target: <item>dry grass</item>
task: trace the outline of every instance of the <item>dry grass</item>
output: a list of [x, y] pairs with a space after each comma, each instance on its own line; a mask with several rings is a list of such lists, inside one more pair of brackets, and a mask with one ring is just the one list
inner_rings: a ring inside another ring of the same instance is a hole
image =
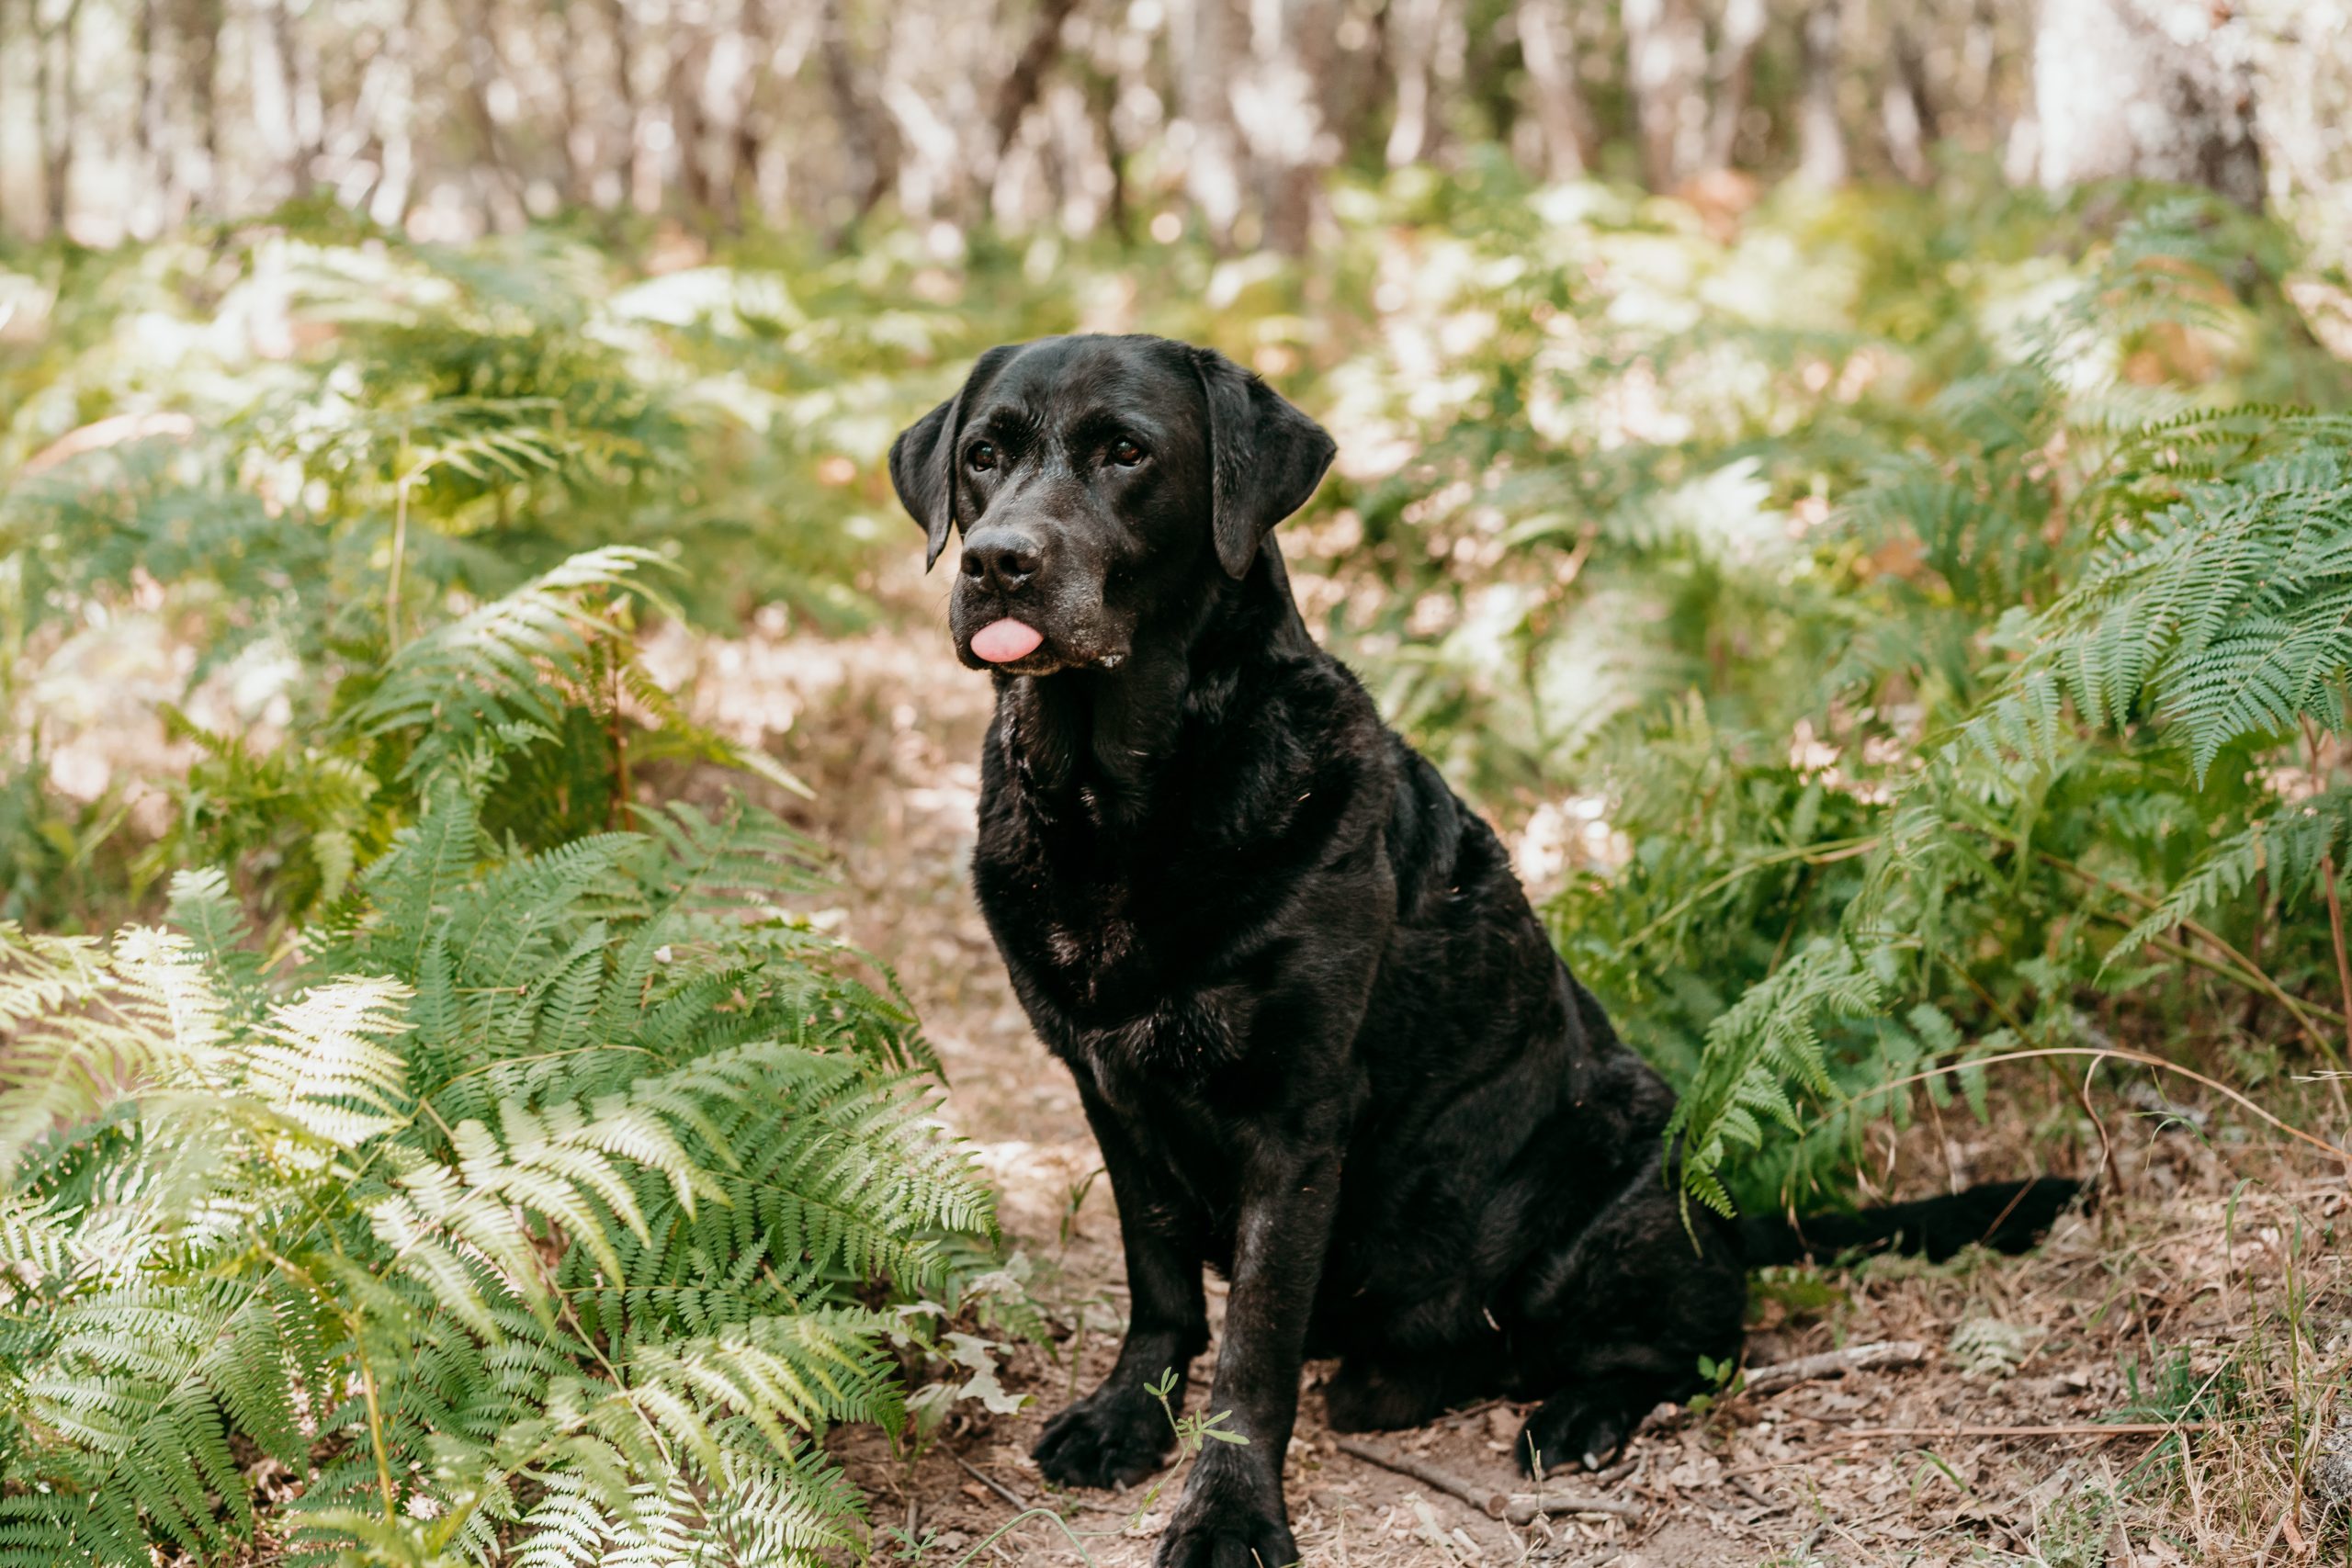
[[[1708, 1568], [1732, 1564], [2040, 1562], [2055, 1567], [2352, 1562], [2340, 1514], [2332, 1523], [2305, 1480], [2352, 1367], [2352, 1289], [2339, 1234], [2351, 1205], [2344, 1179], [2218, 1106], [2189, 1106], [2203, 1125], [2135, 1109], [2110, 1086], [2099, 1097], [2114, 1161], [2103, 1202], [2025, 1258], [1969, 1258], [1938, 1269], [1891, 1259], [1848, 1271], [1777, 1271], [1757, 1282], [1752, 1364], [1863, 1340], [1915, 1337], [1931, 1348], [1925, 1363], [1657, 1415], [1602, 1484], [1645, 1507], [1640, 1519], [1558, 1519], [1514, 1529], [1429, 1486], [1337, 1452], [1322, 1425], [1313, 1368], [1288, 1470], [1294, 1524], [1308, 1562], [1373, 1568], [1469, 1562]], [[1114, 1214], [1072, 1089], [1028, 1033], [969, 897], [966, 878], [987, 682], [955, 665], [937, 632], [936, 581], [909, 592], [913, 629], [848, 640], [678, 647], [673, 657], [703, 669], [695, 689], [746, 724], [793, 717], [787, 757], [820, 790], [810, 824], [844, 851], [843, 929], [899, 970], [949, 1070], [951, 1118], [977, 1142], [1003, 1194], [1002, 1218], [1060, 1338], [1055, 1354], [1024, 1346], [1011, 1358], [1006, 1386], [1034, 1397], [1019, 1416], [955, 1416], [936, 1445], [910, 1462], [873, 1431], [842, 1433], [838, 1449], [891, 1527], [929, 1543], [918, 1554], [894, 1537], [880, 1556], [1025, 1563], [1146, 1564], [1169, 1498], [1049, 1494], [1025, 1456], [1045, 1417], [1107, 1367], [1124, 1304]], [[1990, 1127], [1926, 1126], [1892, 1147], [1888, 1185], [1913, 1190], [2016, 1172], [2028, 1158], [2021, 1111]], [[1455, 1473], [1509, 1485], [1509, 1444], [1521, 1412], [1508, 1405], [1469, 1411], [1390, 1441]], [[1031, 1517], [989, 1540], [1017, 1513], [1007, 1495], [1064, 1517]], [[2091, 1158], [2099, 1140], [2084, 1121], [2064, 1131]]]

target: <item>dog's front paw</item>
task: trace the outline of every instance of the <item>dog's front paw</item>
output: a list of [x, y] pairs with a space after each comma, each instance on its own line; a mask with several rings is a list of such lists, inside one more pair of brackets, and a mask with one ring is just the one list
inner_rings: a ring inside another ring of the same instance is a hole
[[1033, 1453], [1043, 1476], [1057, 1485], [1107, 1488], [1130, 1484], [1157, 1472], [1173, 1443], [1174, 1434], [1166, 1412], [1147, 1391], [1105, 1386], [1057, 1414], [1047, 1425]]
[[1252, 1500], [1230, 1498], [1195, 1502], [1189, 1498], [1164, 1536], [1153, 1558], [1153, 1568], [1288, 1568], [1301, 1558], [1279, 1503], [1271, 1507]]

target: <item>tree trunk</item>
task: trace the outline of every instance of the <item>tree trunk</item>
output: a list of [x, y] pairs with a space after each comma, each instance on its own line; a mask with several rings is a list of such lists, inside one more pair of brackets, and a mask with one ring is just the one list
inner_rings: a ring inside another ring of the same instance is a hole
[[[130, 207], [135, 215], [130, 231], [141, 238], [150, 238], [161, 224], [164, 203], [161, 175], [166, 127], [159, 33], [159, 0], [137, 0], [133, 48], [136, 63], [138, 94], [134, 108], [134, 158]], [[5, 58], [5, 44], [0, 44], [0, 58]]]
[[217, 64], [225, 15], [222, 0], [189, 0], [187, 23], [181, 30], [187, 86], [196, 124], [199, 159], [192, 178], [178, 182], [193, 203], [210, 206], [220, 196], [222, 184], [220, 165], [221, 140], [218, 117]]
[[1709, 72], [1714, 96], [1709, 119], [1703, 167], [1711, 171], [1729, 170], [1735, 160], [1742, 120], [1749, 103], [1755, 54], [1768, 22], [1765, 0], [1727, 0], [1715, 57]]
[[1883, 96], [1883, 119], [1890, 159], [1899, 175], [1916, 185], [1928, 185], [1934, 173], [1927, 151], [1940, 136], [1921, 51], [1909, 28], [1899, 21], [1894, 25], [1891, 45], [1894, 72]]
[[883, 200], [895, 178], [881, 126], [857, 74], [842, 0], [821, 0], [819, 51], [846, 160], [850, 201], [850, 214], [837, 227], [832, 240], [836, 245]]
[[467, 34], [463, 44], [467, 64], [467, 89], [464, 99], [477, 143], [476, 166], [483, 183], [486, 206], [493, 227], [504, 232], [519, 231], [526, 220], [520, 179], [492, 104], [492, 89], [504, 75], [503, 60], [498, 44], [493, 0], [474, 0], [459, 17]]
[[1555, 0], [1517, 0], [1515, 16], [1522, 59], [1528, 75], [1532, 105], [1543, 138], [1548, 176], [1555, 180], [1576, 179], [1590, 170], [1598, 159], [1598, 135], [1577, 74], [1571, 32]]
[[558, 0], [553, 14], [567, 67], [555, 73], [559, 95], [559, 139], [565, 157], [565, 197], [572, 207], [584, 210], [594, 201], [596, 167], [602, 142], [595, 128], [584, 121], [578, 73], [571, 65], [582, 58], [583, 36], [575, 0]]
[[1430, 149], [1435, 90], [1435, 62], [1443, 19], [1444, 0], [1391, 0], [1387, 36], [1396, 87], [1395, 115], [1385, 151], [1386, 163], [1394, 169], [1419, 161]]
[[415, 174], [413, 108], [415, 79], [413, 30], [404, 12], [386, 29], [383, 42], [370, 66], [362, 90], [367, 133], [378, 148], [380, 171], [367, 209], [372, 221], [390, 228], [401, 224], [405, 219]]
[[266, 167], [254, 192], [266, 203], [284, 199], [294, 193], [299, 158], [291, 62], [286, 44], [288, 30], [284, 0], [259, 0], [248, 8], [243, 39], [248, 103], [254, 138], [259, 142]]
[[2245, 24], [2229, 19], [2226, 6], [2171, 7], [2160, 16], [2150, 0], [2041, 0], [2035, 42], [2034, 95], [2040, 138], [2039, 174], [2044, 187], [2058, 189], [2101, 178], [2133, 177], [2201, 185], [2250, 209], [2260, 209], [2264, 195], [2264, 171], [2254, 132], [2255, 90]]
[[622, 112], [624, 143], [620, 164], [627, 201], [639, 211], [653, 212], [660, 205], [661, 179], [658, 153], [651, 144], [647, 109], [639, 87], [637, 61], [639, 39], [625, 0], [604, 0], [604, 9], [613, 49], [616, 95]]
[[1799, 161], [1798, 178], [1818, 189], [1830, 189], [1844, 184], [1849, 175], [1849, 159], [1837, 96], [1840, 27], [1840, 0], [1815, 0], [1805, 15], [1802, 28], [1802, 80], [1798, 118]]
[[288, 70], [294, 152], [293, 186], [297, 197], [308, 195], [317, 183], [314, 164], [323, 147], [324, 108], [318, 47], [312, 32], [297, 25], [286, 0], [278, 0], [272, 9], [279, 51]]
[[1087, 86], [1088, 105], [1108, 172], [1103, 217], [1121, 246], [1132, 246], [1134, 236], [1125, 152], [1117, 131], [1116, 110], [1121, 85], [1117, 75], [1107, 71], [1091, 75]]
[[1708, 63], [1702, 27], [1689, 0], [1623, 0], [1622, 17], [1626, 38], [1629, 88], [1634, 100], [1637, 137], [1645, 183], [1654, 190], [1667, 191], [1679, 186], [1700, 168], [1705, 148], [1706, 107], [1700, 89]]
[[36, 101], [44, 195], [46, 232], [52, 237], [63, 234], [71, 210], [70, 187], [75, 154], [78, 114], [78, 22], [83, 0], [68, 0], [60, 17], [38, 36]]
[[7, 132], [15, 118], [10, 63], [19, 51], [12, 47], [18, 35], [15, 28], [11, 0], [0, 0], [0, 236], [16, 235], [23, 232], [13, 220], [12, 206], [8, 199], [9, 185], [4, 175], [9, 164], [10, 138]]
[[1331, 39], [1337, 22], [1325, 0], [1279, 0], [1278, 4], [1253, 6], [1250, 63], [1237, 90], [1235, 103], [1269, 246], [1290, 255], [1305, 254], [1315, 222], [1322, 167], [1330, 152], [1319, 91], [1329, 73]]
[[690, 27], [673, 17], [671, 27], [671, 53], [664, 94], [673, 137], [672, 149], [677, 173], [677, 184], [688, 213], [706, 218], [717, 209], [716, 192], [707, 158], [707, 141], [709, 130], [705, 110], [705, 94], [713, 41], [707, 27]]
[[992, 162], [999, 164], [1019, 131], [1023, 118], [1036, 101], [1046, 74], [1062, 51], [1061, 35], [1066, 22], [1078, 0], [1041, 0], [1024, 45], [999, 87], [990, 120]]
[[1190, 0], [1190, 26], [1182, 52], [1181, 92], [1182, 114], [1193, 135], [1184, 164], [1186, 190], [1216, 245], [1227, 244], [1241, 207], [1241, 188], [1230, 99], [1233, 62], [1228, 0]]
[[724, 209], [730, 224], [739, 231], [746, 226], [747, 217], [757, 208], [757, 176], [765, 129], [762, 96], [774, 51], [772, 21], [765, 0], [743, 0], [736, 23], [743, 61], [729, 100], [729, 147]]

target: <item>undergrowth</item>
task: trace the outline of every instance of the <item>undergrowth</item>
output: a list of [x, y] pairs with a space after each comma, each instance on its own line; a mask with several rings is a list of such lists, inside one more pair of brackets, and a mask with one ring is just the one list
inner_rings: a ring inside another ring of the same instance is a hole
[[[832, 1422], [901, 1419], [902, 1395], [887, 1341], [903, 1320], [873, 1301], [871, 1287], [955, 1299], [958, 1262], [990, 1229], [986, 1190], [927, 1117], [931, 1081], [903, 1005], [856, 978], [849, 956], [778, 912], [738, 913], [806, 875], [808, 845], [759, 813], [640, 812], [631, 826], [528, 853], [486, 834], [481, 804], [503, 782], [493, 769], [469, 786], [446, 782], [299, 950], [266, 968], [217, 873], [175, 877], [167, 923], [97, 940], [7, 934], [0, 996], [12, 1043], [0, 1081], [1, 1273], [0, 1559], [145, 1563], [153, 1539], [204, 1558], [266, 1536], [293, 1557], [565, 1562], [620, 1555], [775, 1562], [855, 1542], [859, 1505], [819, 1446]], [[282, 1509], [257, 1511], [247, 1478], [258, 1460], [297, 1483]]]
[[692, 812], [716, 763], [783, 808], [790, 758], [703, 728], [639, 657], [652, 625], [844, 631], [897, 610], [882, 561], [910, 553], [881, 454], [988, 342], [1089, 326], [1211, 341], [1271, 377], [1340, 437], [1340, 470], [1283, 536], [1304, 611], [1418, 744], [1516, 829], [1559, 946], [1684, 1097], [1674, 1132], [1689, 1200], [1748, 1209], [1856, 1191], [1865, 1138], [1928, 1118], [1993, 1116], [2052, 1163], [2094, 1163], [2084, 1069], [2164, 1073], [2231, 1104], [2245, 1136], [2338, 1144], [2352, 968], [2342, 927], [2352, 638], [2352, 385], [2287, 302], [2292, 243], [2245, 215], [2165, 192], [2010, 193], [1958, 167], [1932, 191], [1777, 192], [1728, 225], [1590, 183], [1531, 189], [1500, 159], [1333, 192], [1337, 238], [1311, 270], [1181, 244], [1141, 251], [881, 234], [860, 254], [806, 254], [770, 242], [660, 275], [552, 231], [455, 251], [303, 220], [186, 235], [141, 252], [12, 258], [0, 358], [0, 908], [7, 946], [0, 1131], [8, 1142], [0, 1548], [10, 1559], [218, 1552], [243, 1540], [390, 1558], [788, 1557], [865, 1539], [815, 1438], [832, 1421], [880, 1418], [919, 1442], [943, 1395], [904, 1401], [905, 1337], [985, 1273], [986, 1201], [929, 1120], [912, 1020], [872, 967], [776, 912], [811, 872], [813, 851], [749, 806]]

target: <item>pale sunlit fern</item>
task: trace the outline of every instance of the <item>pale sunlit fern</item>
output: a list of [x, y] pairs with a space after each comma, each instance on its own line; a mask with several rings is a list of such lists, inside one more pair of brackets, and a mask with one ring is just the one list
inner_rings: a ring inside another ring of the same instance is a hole
[[[211, 1560], [260, 1538], [300, 1558], [345, 1551], [382, 1561], [787, 1562], [851, 1545], [862, 1505], [819, 1446], [833, 1422], [899, 1418], [901, 1393], [871, 1285], [938, 1291], [948, 1241], [991, 1229], [985, 1190], [933, 1121], [910, 1019], [844, 952], [757, 901], [807, 877], [808, 847], [772, 818], [675, 808], [629, 830], [516, 857], [489, 840], [468, 792], [445, 784], [299, 964], [265, 977], [217, 875], [181, 876], [166, 929], [125, 931], [108, 945], [8, 932], [0, 953], [0, 1563], [149, 1563], [155, 1544]], [[289, 1478], [290, 1501], [262, 1502], [252, 1480], [261, 1461]]]

